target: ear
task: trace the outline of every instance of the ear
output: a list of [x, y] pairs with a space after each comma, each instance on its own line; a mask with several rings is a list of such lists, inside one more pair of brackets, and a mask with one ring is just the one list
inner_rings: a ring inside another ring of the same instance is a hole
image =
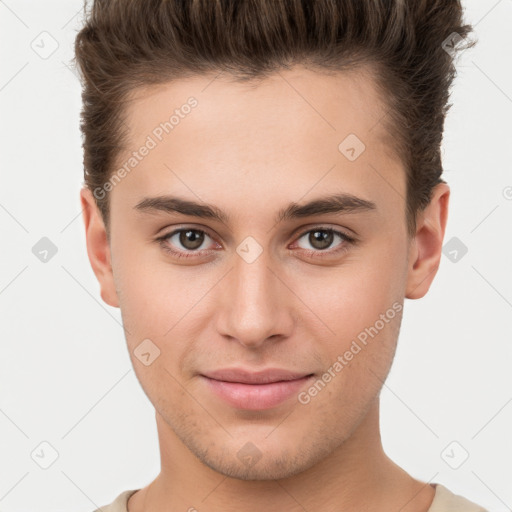
[[422, 297], [427, 293], [439, 267], [442, 251], [444, 235], [447, 221], [450, 189], [446, 183], [440, 183], [434, 187], [431, 201], [427, 206], [418, 216], [416, 234], [410, 243], [409, 254], [409, 264], [405, 297], [411, 299], [417, 299]]
[[100, 285], [100, 294], [104, 302], [113, 307], [119, 307], [118, 297], [116, 292], [111, 263], [111, 255], [110, 248], [103, 220], [94, 198], [90, 190], [85, 186], [80, 193], [80, 199], [83, 212], [83, 216], [85, 227], [87, 251], [90, 263]]

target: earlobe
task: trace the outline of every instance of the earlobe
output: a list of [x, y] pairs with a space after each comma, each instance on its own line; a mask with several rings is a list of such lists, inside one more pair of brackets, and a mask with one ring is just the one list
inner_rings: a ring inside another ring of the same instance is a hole
[[409, 254], [409, 264], [405, 297], [411, 299], [417, 299], [422, 297], [427, 293], [436, 274], [441, 260], [444, 235], [447, 221], [450, 191], [449, 186], [445, 183], [440, 183], [434, 188], [431, 201], [418, 217], [416, 234], [410, 245]]
[[87, 250], [90, 263], [95, 275], [100, 285], [100, 294], [104, 302], [113, 307], [119, 307], [118, 299], [114, 281], [111, 263], [111, 254], [104, 223], [91, 191], [86, 186], [80, 190], [80, 199], [83, 212], [83, 217], [85, 228]]

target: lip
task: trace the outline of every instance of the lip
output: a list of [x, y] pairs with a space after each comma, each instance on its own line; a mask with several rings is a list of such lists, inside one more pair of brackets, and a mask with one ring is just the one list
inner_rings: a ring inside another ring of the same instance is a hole
[[230, 405], [236, 408], [250, 410], [256, 410], [269, 409], [277, 406], [298, 393], [301, 388], [315, 375], [302, 372], [301, 373], [280, 369], [270, 369], [254, 372], [233, 368], [213, 371], [201, 375], [210, 390]]

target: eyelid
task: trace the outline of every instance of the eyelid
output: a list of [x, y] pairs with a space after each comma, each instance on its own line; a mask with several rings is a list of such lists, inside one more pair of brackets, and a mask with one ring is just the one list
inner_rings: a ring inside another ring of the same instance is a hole
[[334, 233], [334, 234], [338, 234], [350, 241], [355, 241], [355, 237], [342, 229], [342, 228], [328, 226], [320, 224], [318, 224], [310, 227], [301, 232], [301, 233], [293, 236], [297, 239], [302, 238], [304, 235], [316, 230], [321, 230], [330, 231]]
[[[216, 237], [211, 234], [207, 228], [200, 227], [186, 226], [182, 226], [176, 227], [175, 225], [171, 231], [165, 232], [161, 235], [157, 236], [156, 241], [161, 241], [159, 242], [164, 243], [168, 240], [175, 235], [188, 230], [194, 231], [205, 234], [207, 236], [214, 242], [218, 245], [223, 245], [217, 241]], [[194, 251], [190, 250], [187, 251], [181, 250], [175, 252], [201, 253], [209, 249], [203, 249], [199, 251], [197, 250]]]

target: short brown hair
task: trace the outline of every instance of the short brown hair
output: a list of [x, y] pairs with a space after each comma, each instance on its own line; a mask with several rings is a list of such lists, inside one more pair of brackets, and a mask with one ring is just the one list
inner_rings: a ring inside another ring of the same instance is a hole
[[[224, 72], [240, 81], [257, 80], [295, 64], [303, 64], [315, 69], [331, 72], [354, 69], [362, 65], [369, 65], [389, 115], [382, 121], [395, 152], [406, 169], [406, 218], [410, 237], [416, 232], [416, 214], [430, 202], [433, 187], [441, 182], [442, 166], [440, 150], [451, 85], [456, 73], [453, 58], [458, 50], [474, 46], [474, 41], [467, 42], [467, 36], [473, 28], [463, 24], [460, 0], [93, 0], [91, 8], [85, 4], [85, 23], [75, 40], [75, 53], [83, 84], [81, 124], [83, 135], [85, 185], [92, 191], [102, 187], [112, 174], [126, 134], [123, 118], [123, 110], [130, 93], [140, 87], [211, 72]], [[94, 195], [108, 232], [109, 220], [109, 196], [99, 198]]]

